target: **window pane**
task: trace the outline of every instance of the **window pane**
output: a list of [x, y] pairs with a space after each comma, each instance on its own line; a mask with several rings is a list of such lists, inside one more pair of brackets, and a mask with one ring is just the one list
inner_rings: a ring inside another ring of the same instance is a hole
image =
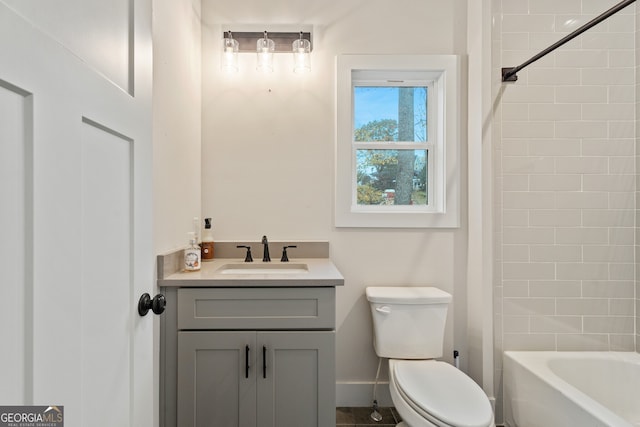
[[427, 185], [427, 168], [428, 150], [391, 150], [369, 149], [357, 149], [356, 153], [357, 165], [357, 205], [420, 205], [424, 206], [428, 204]]
[[354, 131], [354, 141], [360, 142], [383, 141], [427, 142], [427, 87], [371, 86], [354, 86], [354, 117], [353, 121]]

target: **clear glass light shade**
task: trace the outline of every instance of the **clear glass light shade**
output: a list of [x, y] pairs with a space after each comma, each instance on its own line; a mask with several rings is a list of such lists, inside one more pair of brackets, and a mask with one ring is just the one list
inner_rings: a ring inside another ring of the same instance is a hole
[[238, 58], [239, 42], [232, 38], [223, 38], [223, 46], [221, 60], [221, 70], [230, 73], [234, 73], [238, 71]]
[[292, 42], [292, 48], [294, 60], [294, 72], [299, 73], [305, 73], [311, 71], [310, 60], [310, 51], [311, 45], [309, 40], [303, 39], [298, 39]]
[[257, 70], [263, 72], [273, 72], [273, 57], [275, 50], [275, 42], [272, 40], [265, 37], [257, 40]]

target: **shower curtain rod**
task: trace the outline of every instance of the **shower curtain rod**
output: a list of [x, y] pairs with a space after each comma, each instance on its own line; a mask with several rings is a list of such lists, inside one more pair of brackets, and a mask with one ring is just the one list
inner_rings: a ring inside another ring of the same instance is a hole
[[539, 53], [523, 63], [519, 66], [502, 68], [502, 82], [513, 82], [517, 81], [517, 72], [548, 54], [589, 29], [621, 10], [635, 1], [636, 0], [624, 0], [590, 21]]

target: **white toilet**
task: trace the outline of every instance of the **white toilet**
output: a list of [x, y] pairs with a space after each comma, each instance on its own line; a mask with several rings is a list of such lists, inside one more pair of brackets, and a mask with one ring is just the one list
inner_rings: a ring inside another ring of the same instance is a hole
[[397, 426], [422, 427], [494, 427], [493, 412], [486, 394], [472, 379], [450, 364], [433, 359], [442, 356], [445, 324], [448, 305], [452, 295], [433, 287], [368, 287], [365, 292], [372, 311], [374, 330], [374, 347], [378, 356], [389, 358], [389, 384], [391, 396], [396, 409], [404, 421]]

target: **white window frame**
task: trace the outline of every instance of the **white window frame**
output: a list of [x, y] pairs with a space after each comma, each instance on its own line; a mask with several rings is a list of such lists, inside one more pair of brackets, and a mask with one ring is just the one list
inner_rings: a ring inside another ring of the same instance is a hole
[[[335, 227], [444, 228], [459, 227], [460, 184], [458, 128], [459, 57], [452, 55], [342, 55], [337, 57], [336, 136]], [[358, 143], [353, 140], [354, 86], [428, 86], [428, 142], [402, 142]], [[390, 206], [357, 205], [357, 170], [356, 149], [403, 149], [428, 150], [428, 204], [419, 206], [394, 205]]]

